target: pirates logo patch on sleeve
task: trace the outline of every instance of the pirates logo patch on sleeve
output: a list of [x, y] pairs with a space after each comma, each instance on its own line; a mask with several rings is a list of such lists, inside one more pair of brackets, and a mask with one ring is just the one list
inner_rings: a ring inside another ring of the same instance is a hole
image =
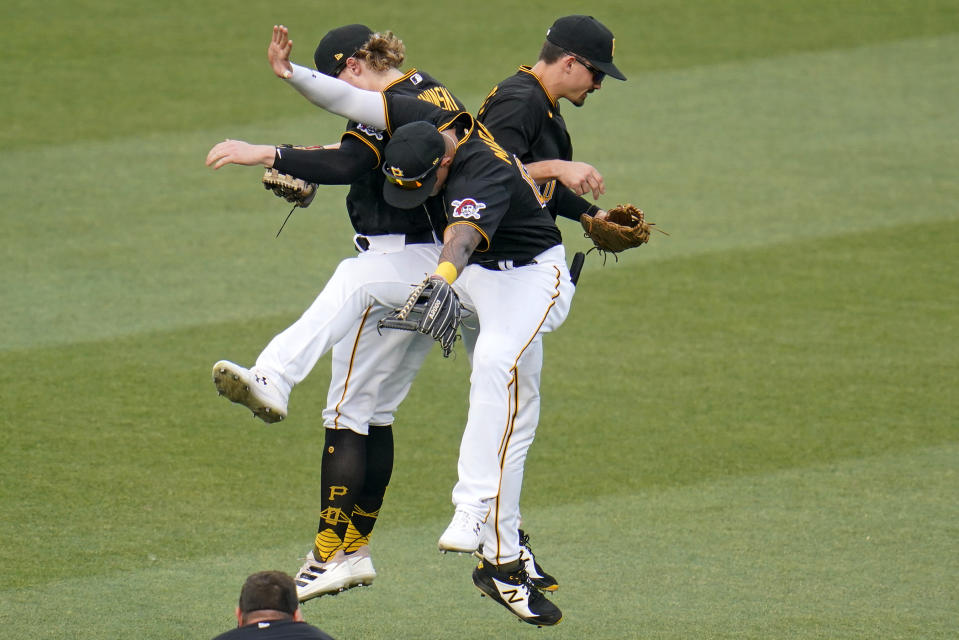
[[456, 218], [469, 219], [473, 218], [478, 219], [481, 217], [479, 212], [486, 208], [486, 204], [471, 198], [465, 198], [461, 200], [453, 200], [451, 203], [453, 210], [452, 217]]

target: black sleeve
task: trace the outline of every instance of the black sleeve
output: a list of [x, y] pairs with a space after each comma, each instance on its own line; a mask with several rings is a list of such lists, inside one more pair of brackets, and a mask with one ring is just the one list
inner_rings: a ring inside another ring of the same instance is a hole
[[601, 209], [598, 205], [592, 204], [584, 198], [575, 194], [567, 187], [557, 182], [554, 193], [549, 205], [554, 214], [573, 220], [578, 221], [582, 214], [586, 214], [592, 216]]
[[338, 149], [294, 149], [284, 148], [279, 150], [274, 160], [274, 168], [281, 172], [318, 184], [350, 184], [378, 165], [379, 159], [371, 148], [362, 142], [349, 136], [344, 136]]
[[387, 108], [387, 132], [391, 135], [399, 127], [415, 121], [427, 121], [433, 124], [439, 125], [453, 119], [453, 113], [440, 108], [430, 102], [409, 96], [385, 93]]

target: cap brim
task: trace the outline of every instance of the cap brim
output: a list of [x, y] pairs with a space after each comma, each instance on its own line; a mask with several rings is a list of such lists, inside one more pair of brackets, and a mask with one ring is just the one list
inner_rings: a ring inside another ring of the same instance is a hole
[[437, 180], [437, 172], [433, 171], [431, 174], [422, 180], [423, 186], [416, 189], [402, 189], [388, 181], [384, 179], [383, 196], [386, 202], [392, 206], [401, 209], [411, 209], [419, 206], [430, 196]]
[[594, 67], [605, 73], [609, 76], [622, 81], [626, 81], [626, 78], [618, 68], [611, 62], [597, 62], [590, 59], [590, 64]]

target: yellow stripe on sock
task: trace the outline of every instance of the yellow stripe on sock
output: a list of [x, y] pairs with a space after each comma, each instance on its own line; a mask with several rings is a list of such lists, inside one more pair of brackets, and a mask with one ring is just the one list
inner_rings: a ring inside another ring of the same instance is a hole
[[367, 512], [355, 504], [351, 516], [358, 516], [376, 519], [378, 516], [379, 509], [373, 512]]
[[332, 529], [326, 528], [319, 532], [316, 536], [314, 544], [314, 556], [321, 562], [326, 562], [338, 550], [343, 547], [343, 542]]
[[351, 522], [348, 526], [344, 539], [344, 549], [345, 553], [352, 553], [359, 549], [360, 547], [369, 543], [369, 536], [360, 534], [360, 533]]

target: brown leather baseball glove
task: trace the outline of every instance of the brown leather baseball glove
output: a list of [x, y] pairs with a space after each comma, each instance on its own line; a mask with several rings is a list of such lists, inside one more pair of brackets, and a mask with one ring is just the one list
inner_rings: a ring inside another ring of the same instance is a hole
[[631, 204], [620, 204], [608, 210], [606, 219], [598, 219], [584, 214], [579, 218], [585, 232], [585, 236], [592, 240], [595, 248], [601, 251], [616, 253], [639, 246], [648, 242], [653, 224], [645, 221], [644, 212]]
[[[291, 175], [279, 172], [274, 168], [267, 168], [262, 179], [262, 183], [267, 190], [272, 190], [276, 195], [301, 208], [309, 206], [316, 194], [317, 185]], [[307, 147], [284, 144], [280, 147], [296, 149], [322, 149], [322, 146]]]

